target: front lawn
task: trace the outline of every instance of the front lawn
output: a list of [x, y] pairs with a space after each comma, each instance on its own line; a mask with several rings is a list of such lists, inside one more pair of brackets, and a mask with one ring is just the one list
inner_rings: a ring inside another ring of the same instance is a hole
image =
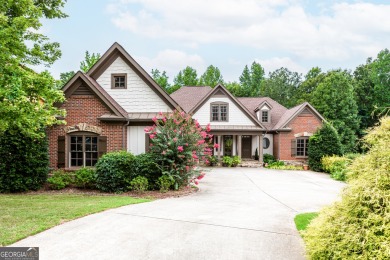
[[305, 213], [299, 214], [295, 216], [294, 221], [296, 225], [298, 231], [304, 231], [313, 219], [318, 216], [318, 213], [314, 212], [312, 213]]
[[126, 205], [151, 201], [147, 199], [141, 199], [124, 196], [77, 195], [63, 194], [18, 194], [16, 195], [0, 195], [0, 246], [5, 246], [13, 243], [26, 237], [43, 231], [52, 227], [71, 220], [94, 213]]

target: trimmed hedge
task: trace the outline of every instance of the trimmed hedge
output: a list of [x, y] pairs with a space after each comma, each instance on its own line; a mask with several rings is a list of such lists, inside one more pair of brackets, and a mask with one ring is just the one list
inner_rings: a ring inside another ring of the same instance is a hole
[[314, 219], [303, 234], [306, 245], [307, 253], [310, 259], [390, 259], [390, 144], [390, 117], [381, 120], [381, 125], [373, 130], [364, 138], [370, 148], [367, 154], [355, 159], [349, 168], [350, 170], [347, 174], [348, 185], [342, 193], [341, 200], [322, 210], [318, 217]]
[[49, 170], [48, 145], [46, 137], [38, 139], [23, 135], [20, 131], [16, 130], [12, 131], [7, 131], [0, 135], [0, 192], [20, 192], [30, 190], [39, 190], [45, 182], [47, 178]]
[[315, 132], [314, 135], [309, 138], [308, 155], [309, 160], [308, 160], [310, 168], [315, 171], [321, 171], [323, 170], [321, 162], [322, 157], [329, 155], [342, 155], [342, 145], [338, 134], [335, 128], [328, 123], [324, 123], [324, 125]]
[[134, 171], [133, 168], [135, 160], [135, 156], [132, 154], [125, 151], [121, 151], [117, 152], [111, 152], [104, 155], [100, 158], [96, 165], [96, 172], [95, 176], [96, 182], [96, 187], [100, 190], [106, 192], [122, 192], [127, 190], [130, 181]]

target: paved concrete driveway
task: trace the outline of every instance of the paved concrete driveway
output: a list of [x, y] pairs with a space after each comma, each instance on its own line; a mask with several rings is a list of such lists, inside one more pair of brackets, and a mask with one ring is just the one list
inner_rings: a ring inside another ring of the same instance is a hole
[[283, 171], [249, 168], [215, 168], [201, 181], [199, 193], [184, 197], [160, 200], [149, 203], [127, 206], [92, 215], [58, 226], [47, 231], [20, 241], [12, 246], [39, 246], [41, 259], [191, 259], [304, 259], [303, 242], [295, 228], [293, 218], [297, 213], [315, 211], [335, 200], [343, 184], [335, 181], [324, 174], [300, 171]]

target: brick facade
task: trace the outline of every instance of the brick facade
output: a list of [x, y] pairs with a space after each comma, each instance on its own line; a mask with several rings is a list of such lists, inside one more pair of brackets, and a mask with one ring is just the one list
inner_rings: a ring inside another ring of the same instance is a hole
[[308, 158], [299, 158], [291, 156], [291, 141], [296, 139], [295, 134], [307, 132], [312, 134], [322, 125], [322, 121], [314, 115], [310, 113], [311, 114], [301, 114], [296, 117], [288, 124], [288, 128], [293, 129], [288, 132], [281, 132], [277, 135], [276, 133], [274, 136], [274, 155], [277, 159], [279, 154], [281, 160], [288, 161], [292, 160], [299, 161], [306, 161]]
[[[126, 149], [126, 132], [124, 132], [124, 122], [118, 122], [113, 123], [103, 122], [97, 118], [105, 114], [109, 114], [111, 111], [94, 95], [73, 95], [67, 99], [67, 101], [60, 107], [66, 110], [67, 114], [65, 120], [67, 124], [65, 126], [73, 126], [82, 123], [102, 128], [101, 136], [107, 136], [107, 152]], [[50, 168], [57, 169], [57, 162], [58, 136], [67, 136], [64, 131], [64, 125], [60, 125], [49, 128], [48, 132]], [[69, 138], [65, 138], [65, 143], [66, 165], [69, 165], [68, 156], [69, 158]]]

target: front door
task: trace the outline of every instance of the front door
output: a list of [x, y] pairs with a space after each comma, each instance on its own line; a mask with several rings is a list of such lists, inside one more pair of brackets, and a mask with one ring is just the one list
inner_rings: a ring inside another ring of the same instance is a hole
[[232, 156], [233, 140], [233, 136], [231, 135], [226, 135], [223, 137], [224, 151], [223, 155], [226, 156]]
[[252, 142], [252, 136], [248, 135], [249, 136], [242, 136], [242, 158], [251, 158]]

